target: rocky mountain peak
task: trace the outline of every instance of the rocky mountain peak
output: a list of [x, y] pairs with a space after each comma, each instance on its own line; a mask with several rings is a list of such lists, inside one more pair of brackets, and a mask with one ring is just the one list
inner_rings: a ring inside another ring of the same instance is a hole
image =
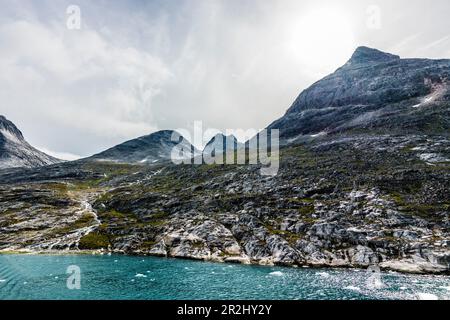
[[314, 138], [333, 133], [355, 131], [370, 133], [380, 131], [393, 133], [414, 132], [424, 132], [431, 133], [448, 130], [448, 103], [450, 96], [450, 86], [447, 81], [450, 77], [450, 60], [414, 59], [401, 59], [396, 55], [365, 47], [359, 47], [347, 63], [333, 73], [318, 81], [302, 92], [284, 116], [270, 125], [269, 129], [280, 129], [281, 137], [291, 139], [306, 135]]
[[15, 126], [13, 122], [9, 121], [5, 117], [0, 115], [0, 169], [14, 168], [19, 167], [38, 167], [57, 163], [61, 161], [38, 150], [31, 146], [24, 138], [20, 130]]
[[20, 130], [10, 121], [4, 117], [5, 116], [0, 115], [0, 137], [7, 139], [15, 138], [16, 139], [20, 140], [24, 140], [24, 138]]
[[388, 53], [375, 49], [363, 46], [361, 46], [356, 49], [351, 58], [348, 62], [348, 64], [357, 64], [377, 62], [388, 62], [390, 61], [399, 60], [400, 56]]
[[237, 139], [234, 135], [229, 135], [227, 136], [221, 133], [219, 133], [212, 137], [210, 141], [206, 144], [205, 149], [213, 148], [215, 146], [221, 146], [224, 148], [229, 149], [231, 146], [231, 149], [236, 149], [239, 144], [239, 143]]
[[137, 140], [144, 141], [148, 143], [155, 142], [170, 142], [173, 134], [175, 132], [172, 130], [161, 130], [148, 135], [137, 138]]
[[93, 156], [89, 159], [97, 160], [118, 162], [127, 163], [154, 163], [159, 161], [170, 160], [172, 159], [174, 148], [186, 151], [193, 150], [194, 154], [198, 154], [198, 152], [184, 137], [172, 130], [162, 130], [151, 134], [134, 139], [125, 142]]

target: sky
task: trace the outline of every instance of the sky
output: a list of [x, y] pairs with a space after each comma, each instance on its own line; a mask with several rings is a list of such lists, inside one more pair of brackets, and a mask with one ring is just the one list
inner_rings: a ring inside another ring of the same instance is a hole
[[333, 72], [347, 61], [358, 46], [365, 45], [405, 57], [450, 58], [450, 0], [339, 0], [245, 0], [196, 0], [126, 1], [122, 0], [70, 1], [56, 0], [12, 1], [0, 0], [0, 113], [15, 123], [32, 145], [52, 155], [68, 160], [92, 155], [124, 141], [165, 129], [192, 129], [195, 121], [202, 121], [203, 129], [262, 129], [284, 114], [300, 92], [324, 76]]

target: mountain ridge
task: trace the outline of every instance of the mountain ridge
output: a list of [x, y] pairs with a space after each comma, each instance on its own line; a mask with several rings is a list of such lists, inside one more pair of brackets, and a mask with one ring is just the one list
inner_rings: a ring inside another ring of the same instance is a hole
[[[416, 127], [417, 123], [435, 122], [442, 127], [442, 131], [450, 129], [445, 111], [447, 107], [438, 99], [443, 98], [445, 104], [448, 100], [450, 81], [450, 60], [442, 59], [438, 60], [424, 59], [402, 59], [398, 56], [365, 47], [359, 47], [346, 64], [301, 92], [294, 102], [284, 115], [268, 126], [269, 129], [280, 129], [282, 137], [286, 139], [304, 135], [316, 135], [322, 133], [344, 132], [353, 129], [381, 130], [394, 132], [409, 131], [422, 131], [427, 128]], [[416, 106], [438, 105], [435, 109], [425, 110]], [[435, 112], [440, 109], [439, 115]]]
[[9, 120], [0, 114], [0, 169], [4, 169], [22, 167], [30, 168], [49, 165], [61, 162], [62, 160], [52, 157], [33, 147], [26, 141], [21, 131], [16, 127], [14, 123]]
[[162, 130], [127, 141], [85, 159], [90, 160], [95, 160], [119, 162], [130, 163], [155, 163], [159, 161], [164, 161], [171, 160], [173, 155], [175, 155], [177, 150], [172, 149], [174, 148], [178, 148], [178, 157], [182, 158], [189, 155], [182, 155], [183, 151], [193, 151], [195, 155], [199, 152], [185, 138], [175, 131], [171, 130]]
[[355, 51], [349, 60], [344, 66], [365, 63], [371, 63], [369, 62], [378, 63], [382, 63], [389, 62], [401, 59], [400, 56], [381, 51], [380, 50], [364, 46], [359, 46]]
[[[237, 138], [233, 135], [226, 135], [222, 133], [219, 133], [212, 137], [209, 141], [205, 146], [203, 150], [203, 152], [211, 152], [214, 147], [215, 149], [216, 145], [215, 144], [218, 139], [222, 141], [218, 142], [217, 143], [217, 147], [215, 151], [218, 152], [222, 152], [225, 150], [235, 150], [242, 146], [243, 144], [239, 142]], [[232, 145], [230, 145], [228, 140], [232, 140]]]

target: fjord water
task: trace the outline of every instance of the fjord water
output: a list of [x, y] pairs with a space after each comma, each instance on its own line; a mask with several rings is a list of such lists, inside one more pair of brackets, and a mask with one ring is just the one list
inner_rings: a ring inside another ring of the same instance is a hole
[[[450, 299], [450, 277], [407, 275], [395, 273], [384, 273], [380, 274], [383, 285], [375, 289], [367, 286], [367, 279], [371, 276], [364, 270], [340, 270], [251, 266], [214, 263], [152, 257], [71, 255], [0, 255], [0, 299], [276, 299], [406, 299], [429, 298]], [[66, 281], [70, 275], [66, 273], [68, 266], [77, 265], [81, 271], [81, 289], [69, 290]]]

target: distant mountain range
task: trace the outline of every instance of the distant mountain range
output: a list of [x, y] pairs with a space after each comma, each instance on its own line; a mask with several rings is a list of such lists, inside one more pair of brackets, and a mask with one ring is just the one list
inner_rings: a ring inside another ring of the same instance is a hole
[[[183, 137], [176, 132], [171, 130], [163, 130], [151, 134], [127, 141], [90, 157], [83, 159], [85, 161], [106, 161], [118, 163], [127, 163], [150, 164], [161, 162], [168, 161], [174, 158], [191, 158], [199, 156], [204, 152], [210, 155], [220, 154], [227, 150], [235, 150], [243, 145], [233, 136], [226, 136], [222, 134], [218, 134], [212, 138], [206, 145], [203, 151], [199, 150]], [[0, 143], [2, 143], [0, 163], [0, 169], [24, 167], [36, 167], [59, 163], [61, 160], [52, 157], [30, 146], [23, 138], [22, 134], [13, 123], [0, 116]], [[227, 144], [227, 137], [232, 142]]]
[[[315, 138], [330, 134], [349, 132], [410, 133], [444, 133], [450, 131], [450, 122], [448, 114], [448, 103], [450, 99], [450, 60], [410, 59], [402, 59], [398, 56], [365, 47], [358, 47], [347, 63], [332, 74], [317, 82], [301, 93], [283, 117], [273, 122], [267, 129], [279, 129], [281, 136], [285, 143], [289, 143], [307, 138]], [[172, 148], [179, 143], [171, 140], [173, 131], [165, 130], [122, 143], [87, 159], [132, 163], [151, 163], [170, 159]], [[33, 167], [57, 163], [59, 160], [40, 152], [27, 143], [18, 129], [9, 121], [0, 117], [0, 168], [17, 167]], [[217, 138], [225, 141], [225, 136], [221, 134], [212, 138], [205, 148], [206, 153], [211, 151]], [[196, 156], [201, 153], [185, 139], [183, 148], [187, 149], [191, 148]], [[235, 148], [243, 146], [236, 141]], [[217, 152], [223, 151], [218, 148]]]

